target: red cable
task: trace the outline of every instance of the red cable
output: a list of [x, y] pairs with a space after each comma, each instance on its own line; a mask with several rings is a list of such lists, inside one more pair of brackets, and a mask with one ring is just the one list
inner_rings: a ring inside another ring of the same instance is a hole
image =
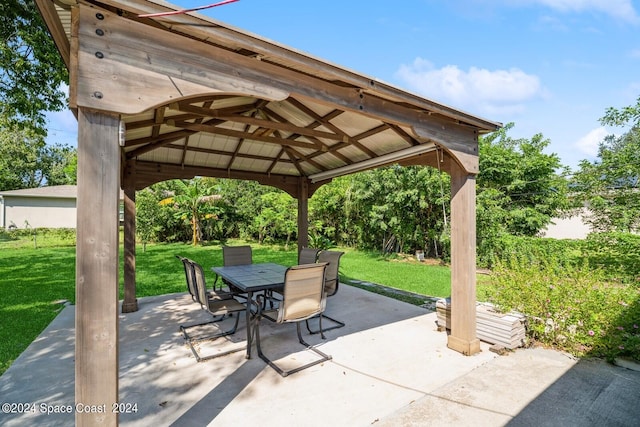
[[138, 17], [143, 18], [157, 17], [173, 15], [181, 14], [210, 8], [220, 6], [231, 3], [239, 1], [240, 0], [225, 0], [220, 2], [204, 6], [189, 9], [177, 10], [168, 12], [164, 12], [138, 15]]

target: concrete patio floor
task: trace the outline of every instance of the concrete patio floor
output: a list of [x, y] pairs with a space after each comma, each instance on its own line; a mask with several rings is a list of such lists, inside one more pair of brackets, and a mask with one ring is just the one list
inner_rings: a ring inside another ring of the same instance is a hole
[[[241, 425], [284, 426], [360, 426], [523, 425], [574, 426], [597, 425], [637, 426], [640, 421], [640, 373], [594, 360], [578, 361], [554, 350], [522, 349], [501, 356], [489, 351], [489, 344], [482, 343], [482, 352], [469, 358], [446, 348], [446, 334], [437, 330], [435, 312], [349, 286], [341, 286], [339, 293], [328, 301], [327, 314], [347, 322], [347, 327], [327, 332], [327, 340], [305, 334], [306, 339], [334, 357], [331, 361], [283, 378], [256, 356], [247, 361], [243, 351], [198, 364], [179, 332], [179, 326], [210, 319], [185, 293], [139, 299], [140, 311], [120, 316], [120, 403], [134, 405], [137, 412], [120, 414], [119, 421], [122, 426], [218, 426]], [[24, 414], [0, 413], [0, 426], [38, 426], [74, 425], [74, 414], [42, 414], [42, 410], [74, 404], [74, 306], [67, 305], [50, 325], [0, 378], [0, 403], [29, 403], [35, 409]], [[286, 363], [302, 363], [309, 353], [298, 347], [294, 325], [273, 325], [266, 321], [262, 330], [264, 351]], [[231, 346], [242, 346], [246, 328], [242, 317], [239, 331], [227, 342], [202, 343], [200, 350], [204, 355]]]

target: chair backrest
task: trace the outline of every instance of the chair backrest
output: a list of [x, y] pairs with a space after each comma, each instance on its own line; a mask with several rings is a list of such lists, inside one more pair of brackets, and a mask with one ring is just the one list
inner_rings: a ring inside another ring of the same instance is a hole
[[318, 255], [318, 263], [328, 263], [326, 271], [325, 284], [325, 291], [328, 297], [337, 293], [339, 284], [339, 267], [340, 259], [344, 252], [334, 251], [321, 251]]
[[315, 248], [302, 248], [299, 254], [298, 261], [298, 265], [309, 264], [315, 263], [317, 259], [317, 256], [320, 250]]
[[222, 246], [223, 256], [223, 265], [228, 266], [243, 265], [252, 264], [252, 251], [251, 246], [247, 245], [241, 246]]
[[193, 274], [193, 270], [191, 264], [191, 260], [188, 259], [179, 255], [175, 255], [183, 264], [185, 274], [185, 278], [187, 286], [187, 289], [191, 295], [193, 299], [197, 301], [196, 291], [194, 283]]
[[208, 298], [207, 294], [206, 281], [203, 269], [201, 265], [193, 261], [189, 260], [192, 268], [197, 301], [204, 307], [208, 309]]
[[326, 263], [315, 263], [290, 267], [285, 274], [285, 280], [283, 292], [283, 299], [279, 306], [277, 320], [278, 323], [299, 321], [307, 319], [323, 312], [326, 306], [326, 294], [324, 291], [324, 284]]

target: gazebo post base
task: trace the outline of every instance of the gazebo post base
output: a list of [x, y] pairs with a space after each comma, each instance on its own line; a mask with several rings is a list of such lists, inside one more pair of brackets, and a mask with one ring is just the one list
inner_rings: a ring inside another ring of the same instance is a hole
[[138, 301], [136, 298], [134, 301], [130, 302], [123, 302], [122, 305], [121, 312], [124, 313], [129, 313], [138, 311]]
[[470, 341], [450, 335], [448, 337], [447, 347], [451, 349], [459, 352], [466, 356], [470, 356], [476, 354], [480, 352], [480, 339], [474, 339]]

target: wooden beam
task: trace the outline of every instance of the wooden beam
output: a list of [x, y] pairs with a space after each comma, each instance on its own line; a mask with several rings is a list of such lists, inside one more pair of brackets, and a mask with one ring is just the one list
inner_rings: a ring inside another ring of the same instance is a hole
[[[228, 160], [226, 169], [231, 170], [232, 168], [236, 158], [240, 155], [240, 151], [245, 140], [245, 138], [238, 138], [238, 141], [233, 152], [230, 156], [230, 159]], [[245, 133], [246, 132], [251, 128], [247, 125], [245, 125], [243, 129]]]
[[311, 136], [317, 138], [321, 138], [333, 140], [342, 140], [343, 137], [334, 133], [314, 130], [314, 129], [305, 127], [297, 126], [287, 122], [281, 122], [270, 120], [258, 119], [240, 115], [234, 115], [230, 116], [217, 116], [215, 117], [233, 122], [244, 123], [268, 129], [283, 131], [305, 136]]
[[475, 175], [468, 174], [466, 170], [457, 163], [452, 162], [450, 173], [452, 198], [451, 203], [451, 333], [448, 337], [448, 347], [465, 355], [472, 355], [480, 351], [480, 343], [476, 335], [476, 206]]
[[240, 77], [236, 71], [221, 63], [222, 73], [214, 67], [207, 52], [213, 46], [119, 16], [112, 12], [80, 3], [78, 66], [78, 86], [77, 105], [105, 111], [118, 111], [124, 114], [133, 114], [186, 97], [220, 93], [241, 95], [273, 100], [282, 100], [288, 97], [288, 92], [273, 86], [269, 81], [261, 82]]
[[419, 143], [416, 139], [403, 130], [400, 126], [393, 124], [387, 124], [389, 127], [407, 142], [411, 145], [418, 145]]
[[260, 172], [245, 172], [204, 167], [186, 166], [171, 164], [140, 161], [136, 161], [136, 189], [140, 190], [152, 184], [170, 179], [190, 179], [196, 176], [200, 176], [246, 180], [252, 180], [262, 184], [282, 189], [293, 197], [297, 199], [298, 189], [298, 181], [299, 177], [275, 174], [268, 175]]
[[135, 160], [128, 161], [124, 175], [124, 275], [124, 299], [121, 310], [124, 313], [134, 312], [138, 310], [138, 302], [136, 296], [136, 211], [135, 201], [136, 199], [135, 182]]
[[58, 16], [54, 2], [50, 0], [35, 0], [35, 3], [50, 33], [61, 56], [68, 70], [71, 65], [71, 57], [70, 52], [71, 50], [69, 38], [67, 36]]
[[[164, 148], [189, 152], [200, 153], [212, 154], [220, 156], [228, 156], [230, 157], [235, 155], [235, 157], [249, 159], [267, 161], [269, 162], [274, 161], [274, 158], [269, 156], [254, 155], [242, 153], [237, 153], [229, 151], [218, 150], [193, 146], [172, 143], [164, 146]], [[280, 159], [277, 161], [287, 163], [292, 163], [289, 159]]]
[[[359, 136], [351, 137], [345, 133], [337, 126], [330, 122], [331, 119], [336, 117], [344, 111], [336, 110], [332, 111], [326, 118], [319, 115], [295, 98], [290, 98], [288, 102], [312, 118], [321, 125], [328, 128], [338, 135], [342, 137], [340, 144], [335, 144], [328, 151], [345, 161], [344, 156], [339, 156], [337, 150], [346, 146], [352, 144], [358, 148], [370, 157], [374, 157], [377, 155], [358, 141]], [[365, 132], [362, 137], [369, 136], [368, 132]], [[351, 163], [347, 159], [346, 164]]]
[[343, 140], [344, 136], [329, 132], [319, 131], [309, 127], [303, 127], [292, 124], [284, 120], [279, 121], [268, 120], [251, 117], [240, 114], [233, 114], [230, 112], [225, 112], [214, 109], [207, 109], [199, 107], [189, 108], [181, 106], [179, 111], [184, 111], [195, 112], [202, 117], [210, 117], [226, 121], [241, 123], [268, 129], [284, 131], [301, 135], [340, 141]]
[[76, 412], [76, 425], [95, 425], [116, 426], [119, 416], [111, 410], [112, 404], [118, 402], [118, 230], [118, 213], [120, 181], [119, 117], [88, 111], [80, 108], [78, 114], [78, 168], [76, 282], [75, 400], [76, 404], [104, 406], [105, 413]]
[[154, 137], [150, 136], [126, 141], [125, 143], [125, 147], [131, 147], [139, 145], [144, 145], [146, 144], [155, 146], [159, 145], [166, 144], [173, 142], [197, 133], [197, 131], [180, 130], [178, 131], [165, 133]]
[[[195, 100], [191, 98], [178, 102], [172, 103], [168, 106], [174, 110], [190, 114], [191, 118], [200, 117], [213, 117], [233, 115], [255, 111], [259, 106], [255, 104], [262, 104], [268, 102], [260, 99], [256, 101], [251, 98], [251, 102], [235, 106], [222, 108], [210, 108], [215, 102], [223, 97], [213, 96], [206, 100], [202, 99]], [[200, 106], [192, 105], [197, 102], [204, 102], [209, 106]], [[230, 95], [224, 98], [227, 99], [232, 97]]]
[[437, 143], [447, 150], [452, 157], [471, 174], [476, 174], [479, 172], [478, 149], [478, 130], [471, 127], [445, 121], [434, 117], [431, 121], [423, 121], [413, 127], [416, 134], [422, 139], [427, 139]]
[[266, 136], [262, 136], [257, 134], [244, 131], [238, 131], [211, 125], [207, 123], [203, 124], [184, 122], [176, 122], [172, 120], [167, 120], [168, 125], [192, 131], [223, 135], [242, 139], [258, 141], [278, 145], [284, 145], [315, 150], [322, 148], [314, 141], [309, 139], [309, 142]]
[[298, 216], [297, 221], [298, 243], [298, 254], [302, 248], [308, 247], [309, 243], [308, 234], [308, 210], [309, 188], [309, 181], [306, 177], [302, 177], [299, 179], [298, 190]]

